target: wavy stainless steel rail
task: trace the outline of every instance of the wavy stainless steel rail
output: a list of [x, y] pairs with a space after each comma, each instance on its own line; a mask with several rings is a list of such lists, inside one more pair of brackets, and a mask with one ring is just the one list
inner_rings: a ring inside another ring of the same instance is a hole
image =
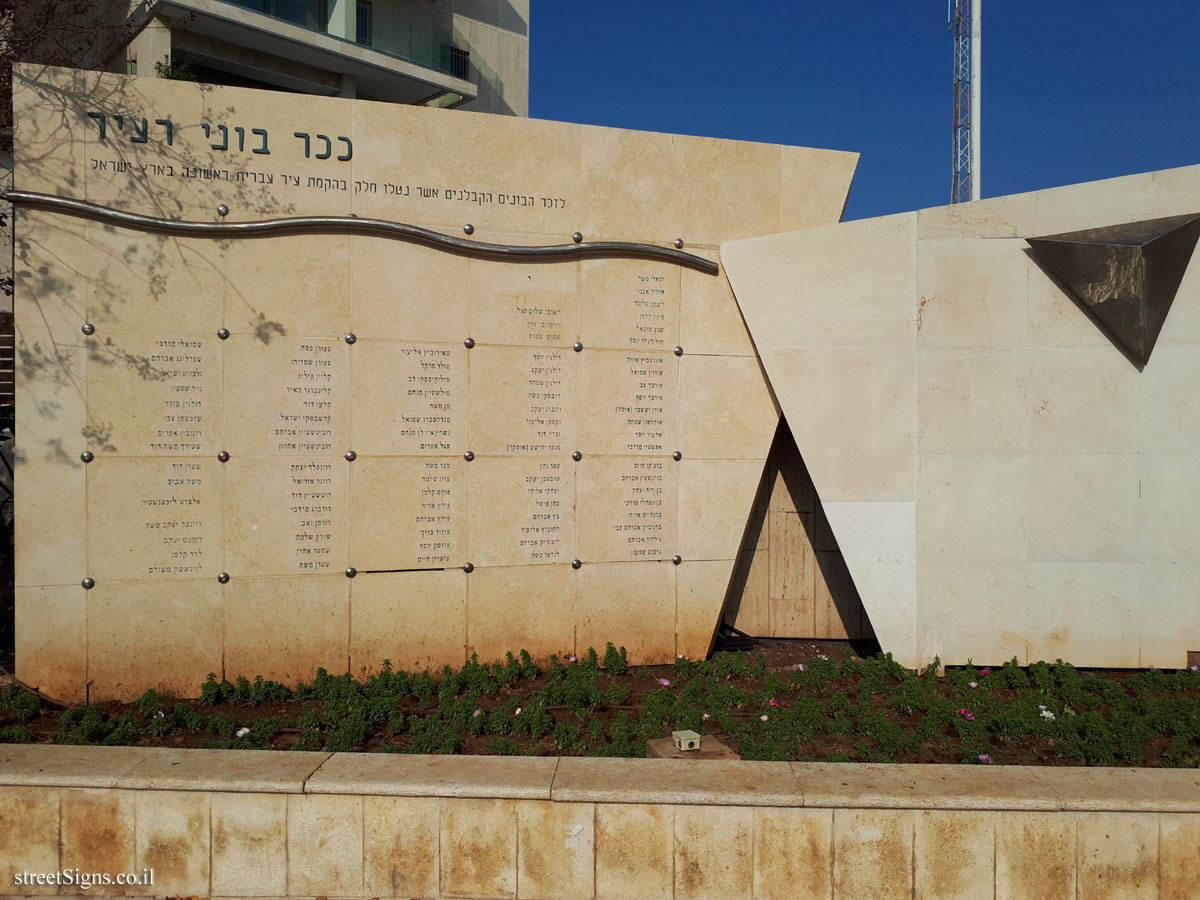
[[4, 195], [12, 203], [57, 213], [98, 220], [123, 227], [178, 236], [218, 238], [256, 238], [315, 232], [368, 235], [412, 242], [451, 252], [501, 260], [565, 261], [583, 257], [638, 258], [672, 263], [713, 275], [720, 271], [716, 262], [676, 249], [635, 242], [603, 241], [541, 246], [506, 245], [467, 240], [409, 224], [354, 216], [302, 216], [263, 220], [227, 222], [209, 222], [174, 220], [124, 211], [77, 199], [35, 192], [11, 190]]

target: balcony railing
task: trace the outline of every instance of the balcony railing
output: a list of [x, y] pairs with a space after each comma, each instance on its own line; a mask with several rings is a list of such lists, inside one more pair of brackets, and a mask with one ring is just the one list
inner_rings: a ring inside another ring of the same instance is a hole
[[[368, 10], [366, 23], [360, 20], [351, 40], [331, 33], [328, 28], [330, 0], [220, 0], [230, 5], [250, 10], [353, 45], [366, 46], [377, 52], [461, 79], [467, 79], [470, 71], [469, 51], [454, 46], [452, 32], [423, 23], [403, 20]], [[364, 11], [358, 8], [357, 15], [362, 18]]]

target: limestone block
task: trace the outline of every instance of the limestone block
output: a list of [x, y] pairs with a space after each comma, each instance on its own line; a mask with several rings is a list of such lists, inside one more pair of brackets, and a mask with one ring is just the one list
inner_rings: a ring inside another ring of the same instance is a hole
[[86, 700], [86, 626], [85, 591], [80, 585], [45, 587], [15, 587], [15, 648], [17, 677], [45, 694], [67, 702], [80, 702]]
[[721, 808], [681, 806], [675, 810], [674, 841], [675, 871], [675, 897], [690, 900], [701, 898], [741, 898], [749, 896], [753, 889], [754, 873], [753, 810], [748, 808], [725, 807]]
[[189, 334], [181, 330], [148, 331], [98, 331], [87, 340], [87, 446], [96, 453], [147, 456], [215, 456], [222, 443], [222, 349], [214, 328], [209, 334]]
[[206, 794], [168, 791], [140, 791], [135, 793], [136, 868], [154, 870], [154, 885], [138, 885], [130, 892], [145, 895], [210, 895], [210, 796]]
[[97, 581], [182, 580], [214, 577], [220, 572], [223, 528], [219, 511], [223, 471], [216, 459], [191, 459], [162, 456], [146, 457], [100, 456], [87, 466], [87, 496], [90, 512], [87, 533], [87, 573]]
[[460, 457], [372, 457], [360, 456], [349, 469], [350, 490], [349, 559], [356, 569], [364, 571], [429, 568], [461, 565], [467, 561], [467, 463]]
[[758, 460], [724, 459], [693, 459], [685, 457], [678, 465], [679, 478], [678, 509], [679, 532], [676, 544], [678, 553], [687, 559], [722, 559], [730, 557], [739, 546], [747, 526], [747, 520], [762, 473], [762, 462]]
[[795, 808], [755, 808], [753, 812], [754, 842], [754, 873], [753, 896], [765, 900], [822, 900], [832, 896], [832, 811]]
[[734, 560], [689, 560], [686, 565], [681, 564], [676, 573], [677, 600], [675, 618], [676, 640], [676, 654], [691, 659], [705, 659], [712, 644], [726, 592], [734, 566]]
[[995, 847], [995, 895], [998, 900], [1032, 900], [1039, 897], [1048, 900], [1073, 900], [1077, 897], [1076, 876], [1076, 829], [1074, 817], [1047, 813], [1014, 811], [995, 817], [996, 842]]
[[467, 336], [467, 295], [463, 288], [467, 278], [468, 261], [465, 257], [406, 242], [374, 237], [350, 237], [350, 330], [362, 341], [391, 341], [438, 342], [460, 347]]
[[61, 815], [60, 833], [62, 868], [79, 869], [86, 872], [127, 873], [135, 871], [134, 796], [130, 792], [86, 790], [65, 790], [60, 793]]
[[[727, 356], [754, 356], [754, 347], [723, 269], [716, 276], [690, 269], [683, 269], [680, 274], [680, 307], [679, 344], [684, 347], [685, 353]], [[697, 255], [719, 262], [719, 253], [707, 250], [696, 250]]]
[[1099, 666], [1134, 667], [1140, 666], [1139, 647], [1143, 616], [1140, 602], [1142, 565], [1137, 563], [1084, 562], [1080, 563], [1030, 563], [1026, 572], [1031, 587], [1025, 627], [1029, 661], [1087, 658]]
[[[693, 356], [685, 352], [679, 363], [679, 448], [686, 459], [708, 458], [719, 459], [761, 459], [766, 456], [780, 417], [765, 376], [757, 360], [745, 357]], [[731, 397], [737, 397], [737, 403], [730, 403]]]
[[[1032, 605], [1025, 566], [1017, 564], [985, 567], [930, 562], [919, 567], [917, 575], [918, 594], [922, 599], [923, 615], [944, 617], [949, 620], [941, 631], [949, 645], [988, 648], [972, 658], [976, 665], [1000, 665], [1015, 657], [1022, 665], [1037, 661], [1037, 657], [1027, 659], [1031, 634], [1026, 626]], [[962, 615], [963, 609], [971, 609], [970, 615]], [[1057, 620], [1061, 614], [1056, 611], [1051, 615]], [[1048, 603], [1052, 598], [1042, 597]]]
[[[196, 696], [208, 672], [221, 672], [222, 642], [221, 588], [215, 577], [203, 581], [141, 582], [99, 582], [87, 595], [87, 669], [91, 696], [133, 701], [150, 688], [182, 696]], [[178, 640], [179, 634], [187, 634], [187, 641]]]
[[[58, 791], [37, 787], [2, 787], [0, 791], [0, 857], [13, 872], [50, 873], [58, 871], [60, 860], [59, 843], [60, 804]], [[21, 885], [21, 890], [30, 894], [51, 895], [57, 893], [57, 887], [52, 884]]]
[[440, 827], [440, 892], [445, 895], [460, 896], [515, 897], [517, 888], [517, 802], [510, 800], [482, 799], [442, 799], [441, 804]]
[[1030, 561], [1058, 561], [1135, 562], [1140, 557], [1139, 518], [1143, 459], [1136, 455], [1059, 454], [1031, 458], [1029, 472], [1028, 545]]
[[953, 900], [992, 899], [994, 895], [995, 851], [995, 814], [985, 812], [937, 810], [918, 812], [915, 819], [914, 844], [914, 878], [915, 896]]
[[1140, 467], [1141, 493], [1139, 512], [1139, 527], [1141, 531], [1140, 557], [1156, 570], [1167, 564], [1193, 565], [1200, 562], [1200, 547], [1194, 542], [1200, 535], [1200, 523], [1194, 513], [1200, 493], [1200, 454], [1146, 454]]
[[[568, 564], [538, 566], [478, 567], [467, 576], [467, 657], [476, 652], [483, 661], [502, 660], [507, 652], [517, 654], [523, 648], [538, 660], [546, 660], [553, 652], [561, 657], [575, 652], [576, 589], [577, 573]], [[521, 617], [513, 616], [513, 609], [522, 609]]]
[[[469, 270], [467, 283], [468, 311], [463, 339], [469, 335], [480, 345], [516, 345], [566, 350], [580, 337], [579, 263], [572, 260], [545, 265], [523, 265], [500, 261], [472, 258], [468, 263]], [[489, 234], [487, 239], [492, 242], [517, 245], [558, 244], [565, 243], [566, 235]]]
[[1140, 379], [1130, 377], [1133, 370], [1123, 355], [1108, 346], [1097, 348], [1031, 350], [1029, 356], [1031, 373], [1030, 402], [1030, 447], [1035, 452], [1070, 453], [1139, 453], [1147, 446], [1148, 437], [1140, 425], [1140, 406], [1143, 401]]
[[1159, 857], [1158, 816], [1150, 814], [1128, 813], [1081, 813], [1078, 817], [1078, 889], [1080, 896], [1099, 896], [1121, 900], [1154, 896], [1158, 883]]
[[1195, 893], [1196, 885], [1200, 880], [1200, 824], [1194, 816], [1162, 814], [1158, 817], [1160, 825], [1158, 850], [1159, 862], [1159, 900], [1183, 900]]
[[959, 350], [924, 350], [919, 356], [918, 442], [922, 453], [989, 452], [1021, 452], [1029, 447], [1029, 364], [1027, 352], [1022, 349], [991, 350], [965, 354]]
[[594, 829], [595, 807], [591, 803], [551, 803], [547, 801], [522, 801], [517, 804], [517, 897], [533, 900], [552, 900], [565, 895], [582, 898], [594, 897], [595, 865]]
[[[358, 895], [363, 891], [364, 818], [362, 797], [290, 795], [287, 802], [287, 894], [292, 895]], [[347, 859], [360, 864], [345, 865]]]
[[[205, 337], [216, 343], [216, 329], [233, 324], [223, 321], [227, 291], [254, 291], [248, 283], [237, 284], [228, 280], [228, 245], [203, 238], [173, 237], [88, 221], [85, 232], [95, 267], [79, 274], [87, 289], [87, 320], [95, 324], [98, 336], [114, 332], [145, 331]], [[138, 211], [151, 215], [157, 214], [152, 207]]]
[[[241, 675], [253, 680], [256, 675], [293, 686], [300, 681], [311, 681], [320, 666], [337, 675], [346, 671], [350, 625], [350, 579], [340, 573], [276, 578], [234, 577], [223, 588], [222, 605], [225, 629], [224, 652], [224, 674], [232, 681]], [[263, 622], [271, 622], [270, 629], [262, 629]]]
[[673, 871], [674, 819], [678, 806], [608, 803], [595, 806], [595, 876], [597, 900], [671, 900], [674, 895]]
[[[576, 465], [578, 557], [586, 562], [668, 560], [680, 552], [677, 530], [678, 491], [680, 464], [668, 458], [586, 456]], [[713, 555], [729, 556], [737, 546], [738, 536], [722, 544], [723, 553]]]
[[918, 553], [921, 561], [994, 565], [1025, 563], [1026, 547], [1029, 463], [1025, 457], [946, 454], [923, 458], [919, 476], [918, 509]]
[[266, 329], [248, 334], [236, 332], [224, 343], [225, 365], [225, 426], [224, 449], [234, 456], [305, 456], [339, 457], [350, 448], [348, 353], [352, 350], [341, 337], [299, 338]]
[[628, 351], [672, 351], [680, 342], [680, 302], [681, 266], [650, 261], [614, 259], [610, 260], [585, 260], [580, 263], [579, 284], [580, 339], [586, 347]]
[[578, 449], [585, 454], [651, 455], [667, 457], [677, 448], [679, 439], [677, 390], [679, 361], [672, 353], [647, 350], [588, 350], [585, 345], [580, 372], [580, 410], [586, 413], [579, 424]]
[[919, 308], [917, 324], [918, 340], [923, 347], [995, 348], [1021, 346], [1027, 335], [1026, 276], [1029, 264], [1022, 251], [1026, 246], [1023, 240], [981, 240], [969, 239], [921, 240], [918, 246], [918, 282]]
[[780, 190], [779, 194], [780, 230], [796, 228], [810, 228], [816, 225], [841, 219], [848, 196], [848, 188], [860, 155], [853, 152], [833, 153], [806, 148], [783, 146], [781, 150]]
[[511, 456], [560, 455], [565, 458], [578, 447], [579, 395], [579, 354], [563, 347], [536, 347], [526, 348], [478, 346], [469, 352], [470, 368], [470, 426], [465, 445], [478, 455], [506, 455]]
[[225, 570], [232, 576], [321, 575], [344, 572], [350, 564], [349, 491], [350, 462], [329, 456], [255, 457], [233, 457], [225, 464], [205, 459], [204, 466], [219, 467], [224, 478], [223, 529], [225, 548]]
[[771, 615], [773, 610], [770, 595], [770, 556], [768, 551], [755, 550], [740, 552], [729, 588], [731, 596], [736, 599], [736, 617], [734, 624], [738, 629], [755, 636], [773, 634]]
[[383, 897], [430, 896], [437, 894], [439, 879], [439, 800], [431, 797], [386, 797], [368, 796], [363, 798], [364, 870], [364, 892]]
[[559, 456], [540, 456], [524, 458], [478, 457], [468, 465], [468, 560], [475, 566], [546, 564], [571, 561], [576, 555], [575, 500], [576, 464], [565, 454]]
[[350, 582], [350, 671], [359, 679], [379, 671], [385, 660], [391, 660], [396, 670], [415, 671], [434, 669], [449, 662], [456, 667], [465, 662], [467, 577], [461, 570], [450, 569], [443, 571], [361, 574]]
[[594, 647], [600, 654], [608, 642], [627, 647], [629, 660], [639, 665], [665, 664], [675, 659], [675, 588], [676, 568], [671, 562], [635, 562], [631, 563], [586, 563], [577, 574], [575, 645], [578, 652]]
[[915, 815], [912, 811], [836, 809], [833, 814], [833, 892], [835, 897], [910, 898], [913, 890], [913, 848]]
[[250, 794], [214, 793], [211, 800], [212, 891], [214, 895], [232, 897], [281, 896], [287, 893], [287, 796], [273, 794]]
[[349, 445], [358, 455], [461, 456], [468, 447], [468, 352], [462, 344], [432, 344], [358, 338], [350, 353], [351, 397], [351, 422]]

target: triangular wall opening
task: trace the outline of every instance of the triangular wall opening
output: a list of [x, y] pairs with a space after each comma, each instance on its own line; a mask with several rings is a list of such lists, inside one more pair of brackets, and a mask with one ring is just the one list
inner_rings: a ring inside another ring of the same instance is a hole
[[723, 610], [722, 622], [756, 638], [834, 639], [875, 642], [875, 633], [825, 515], [811, 478], [786, 420], [781, 416], [740, 549]]

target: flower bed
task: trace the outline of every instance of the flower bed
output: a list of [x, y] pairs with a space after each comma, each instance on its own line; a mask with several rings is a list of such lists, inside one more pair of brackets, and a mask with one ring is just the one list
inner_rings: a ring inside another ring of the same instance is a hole
[[1014, 661], [996, 669], [958, 668], [939, 678], [937, 663], [922, 671], [906, 670], [886, 655], [860, 661], [848, 652], [840, 662], [822, 655], [795, 663], [770, 662], [761, 654], [719, 654], [709, 661], [677, 660], [673, 666], [629, 668], [623, 651], [610, 645], [602, 656], [590, 651], [583, 659], [553, 657], [544, 670], [523, 651], [492, 665], [473, 660], [457, 671], [410, 673], [384, 670], [364, 681], [321, 671], [313, 682], [290, 689], [263, 679], [220, 682], [210, 675], [198, 700], [173, 700], [148, 691], [137, 703], [58, 707], [15, 685], [0, 697], [0, 741], [253, 749], [636, 757], [645, 755], [646, 741], [682, 728], [720, 737], [748, 759], [763, 760], [1200, 767], [1200, 671], [1085, 672], [1061, 661], [1022, 668]]

